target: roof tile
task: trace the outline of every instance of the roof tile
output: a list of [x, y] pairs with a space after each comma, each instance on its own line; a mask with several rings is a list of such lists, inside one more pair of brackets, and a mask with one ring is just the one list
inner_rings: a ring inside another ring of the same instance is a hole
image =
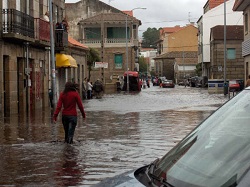
[[81, 43], [69, 36], [68, 37], [69, 44], [70, 42], [72, 45], [86, 49], [88, 49], [88, 47]]

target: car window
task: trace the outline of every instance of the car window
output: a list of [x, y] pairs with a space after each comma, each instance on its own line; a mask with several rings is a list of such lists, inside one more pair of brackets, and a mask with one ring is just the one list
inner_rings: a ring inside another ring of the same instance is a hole
[[236, 80], [232, 81], [229, 81], [229, 84], [237, 84]]
[[211, 186], [229, 186], [235, 183], [237, 184], [239, 180], [249, 168], [250, 160], [250, 97], [250, 91], [245, 90], [235, 96], [232, 100], [228, 102], [215, 112], [185, 138], [173, 149], [160, 160], [155, 171], [155, 174], [168, 180], [172, 185], [181, 187], [186, 185], [191, 186]]

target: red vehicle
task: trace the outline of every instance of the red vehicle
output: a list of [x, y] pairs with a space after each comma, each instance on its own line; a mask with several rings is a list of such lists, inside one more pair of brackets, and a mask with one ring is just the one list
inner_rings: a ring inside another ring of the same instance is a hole
[[241, 91], [240, 90], [240, 86], [239, 81], [235, 80], [230, 80], [229, 83], [229, 92]]
[[164, 80], [162, 83], [162, 87], [165, 88], [174, 88], [175, 86], [175, 85], [172, 80]]
[[139, 77], [139, 73], [136, 71], [126, 71], [124, 74], [124, 82], [123, 89], [121, 90], [126, 91], [127, 89], [127, 77], [129, 77], [129, 91], [141, 91], [141, 86]]

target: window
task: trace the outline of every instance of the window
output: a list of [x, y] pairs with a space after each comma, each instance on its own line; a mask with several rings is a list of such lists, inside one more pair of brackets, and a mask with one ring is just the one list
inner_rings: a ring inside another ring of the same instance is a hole
[[123, 58], [122, 54], [115, 54], [115, 69], [122, 69], [123, 62]]
[[[107, 38], [126, 38], [126, 31], [124, 27], [108, 27], [107, 30]], [[127, 31], [127, 37], [130, 38], [130, 31], [128, 26]]]
[[233, 48], [228, 48], [227, 51], [227, 59], [231, 60], [236, 59], [236, 50]]
[[244, 16], [244, 20], [245, 30], [246, 35], [248, 32], [248, 23], [249, 25], [248, 20], [248, 16], [247, 12]]
[[85, 35], [85, 39], [101, 39], [101, 28], [86, 28], [84, 29]]

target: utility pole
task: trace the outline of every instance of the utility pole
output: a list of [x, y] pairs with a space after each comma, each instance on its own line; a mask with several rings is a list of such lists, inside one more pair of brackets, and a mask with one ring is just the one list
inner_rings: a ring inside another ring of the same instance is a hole
[[51, 55], [51, 73], [52, 85], [53, 101], [53, 108], [55, 111], [57, 101], [56, 84], [56, 76], [55, 63], [54, 40], [53, 20], [52, 13], [53, 15], [52, 8], [52, 0], [49, 0], [49, 12], [50, 28], [50, 41], [51, 51], [50, 49]]
[[102, 10], [102, 15], [101, 30], [101, 57], [102, 65], [101, 72], [102, 78], [101, 78], [104, 85], [105, 85], [104, 70], [104, 14]]
[[128, 24], [128, 15], [126, 15], [126, 28], [125, 26], [126, 32], [126, 64], [127, 68], [126, 66], [127, 70], [126, 69], [127, 73], [127, 92], [129, 92], [129, 75], [128, 70], [129, 72], [128, 58], [128, 32], [127, 28]]
[[226, 27], [226, 0], [224, 0], [224, 95], [228, 94], [228, 87], [226, 77], [226, 58], [227, 60], [226, 53], [227, 53], [226, 42], [227, 37], [226, 36], [227, 32]]

